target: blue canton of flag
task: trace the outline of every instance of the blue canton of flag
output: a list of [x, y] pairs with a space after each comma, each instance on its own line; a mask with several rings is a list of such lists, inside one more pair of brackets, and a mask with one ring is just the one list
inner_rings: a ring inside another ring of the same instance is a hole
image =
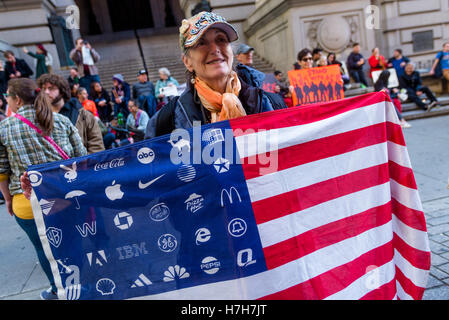
[[[45, 235], [43, 245], [50, 261], [58, 290], [58, 297], [65, 299], [124, 299], [149, 296], [175, 290], [249, 276], [267, 270], [264, 255], [241, 165], [236, 164], [239, 158], [233, 138], [232, 155], [225, 155], [223, 129], [230, 129], [228, 121], [213, 126], [197, 143], [202, 148], [220, 145], [222, 153], [212, 157], [209, 165], [203, 161], [194, 161], [193, 153], [195, 147], [193, 130], [189, 130], [191, 139], [180, 137], [176, 140], [168, 136], [140, 142], [124, 147], [69, 160], [30, 167], [34, 174], [42, 177], [33, 184], [35, 197], [32, 201], [39, 232]], [[188, 162], [172, 163], [173, 155], [179, 158], [187, 155]], [[204, 126], [200, 130], [208, 130], [211, 126]]]

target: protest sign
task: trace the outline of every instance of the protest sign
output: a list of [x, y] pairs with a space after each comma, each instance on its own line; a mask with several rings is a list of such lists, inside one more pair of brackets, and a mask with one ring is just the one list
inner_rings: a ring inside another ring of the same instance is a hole
[[344, 99], [343, 84], [339, 65], [332, 65], [330, 66], [317, 67], [308, 69], [292, 70], [288, 72], [288, 74], [290, 85], [294, 87], [292, 94], [293, 100], [293, 105], [295, 106]]

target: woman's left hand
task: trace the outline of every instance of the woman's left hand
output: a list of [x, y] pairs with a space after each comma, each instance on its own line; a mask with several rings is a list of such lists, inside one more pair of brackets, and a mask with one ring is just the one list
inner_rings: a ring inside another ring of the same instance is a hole
[[5, 201], [6, 206], [7, 210], [10, 215], [10, 216], [14, 216], [14, 213], [12, 207], [12, 200], [8, 200], [10, 201]]

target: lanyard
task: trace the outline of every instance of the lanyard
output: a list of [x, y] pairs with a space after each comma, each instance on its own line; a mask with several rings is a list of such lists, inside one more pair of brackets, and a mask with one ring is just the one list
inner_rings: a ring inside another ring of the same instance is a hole
[[51, 137], [47, 136], [44, 136], [41, 130], [38, 128], [27, 119], [21, 115], [16, 113], [14, 116], [15, 117], [23, 122], [33, 129], [51, 144], [62, 157], [65, 161], [66, 160], [70, 158], [54, 141]]

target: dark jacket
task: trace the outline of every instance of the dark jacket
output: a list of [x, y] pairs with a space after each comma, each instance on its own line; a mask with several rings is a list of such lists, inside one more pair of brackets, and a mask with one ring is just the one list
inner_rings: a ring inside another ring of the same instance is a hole
[[[362, 69], [364, 64], [360, 65], [361, 66], [357, 65], [357, 63], [360, 59], [364, 59], [362, 55], [360, 53], [358, 54], [353, 53], [355, 52], [351, 52], [347, 59], [347, 66], [348, 70], [360, 70]], [[365, 62], [366, 64], [366, 61]]]
[[7, 91], [7, 78], [6, 71], [0, 71], [0, 95], [1, 95]]
[[[94, 94], [91, 92], [89, 99], [95, 102], [100, 120], [106, 123], [112, 120], [112, 116], [111, 115], [112, 111], [111, 98], [107, 91], [103, 88], [101, 93], [99, 94]], [[99, 106], [99, 102], [103, 100], [107, 101], [105, 106]]]
[[144, 96], [153, 95], [154, 97], [155, 93], [155, 89], [153, 83], [149, 81], [142, 83], [140, 81], [136, 83], [135, 83], [132, 88], [132, 95], [133, 99], [137, 99], [138, 97], [143, 95]]
[[239, 63], [235, 66], [235, 70], [240, 79], [247, 83], [248, 85], [256, 87], [262, 88], [263, 84], [263, 80], [265, 79], [265, 74], [262, 72], [254, 68]]
[[59, 113], [69, 118], [72, 123], [76, 127], [86, 149], [89, 154], [105, 150], [102, 133], [96, 119], [89, 111], [85, 110], [76, 98], [72, 98], [66, 102], [62, 108]]
[[422, 85], [422, 83], [420, 75], [417, 71], [414, 71], [411, 75], [407, 75], [405, 72], [399, 79], [400, 87], [406, 89], [410, 92], [410, 90], [415, 92], [419, 90], [419, 89]]
[[33, 75], [33, 72], [25, 61], [26, 60], [16, 58], [15, 69], [15, 71], [12, 63], [8, 61], [5, 64], [5, 69], [7, 77], [7, 80], [9, 80], [11, 74], [15, 74], [17, 70], [21, 73], [21, 77], [26, 78], [28, 78]]
[[126, 82], [121, 82], [121, 88], [113, 87], [111, 91], [111, 98], [114, 104], [115, 102], [115, 96], [113, 92], [114, 88], [117, 91], [118, 95], [122, 97], [122, 101], [121, 105], [126, 108], [127, 108], [128, 102], [131, 98], [130, 89], [130, 85]]
[[[196, 95], [194, 89], [188, 87], [180, 96], [172, 99], [151, 118], [146, 128], [145, 139], [150, 139], [154, 137], [170, 133], [177, 128], [189, 129], [193, 127], [193, 121], [199, 121], [202, 125], [210, 123], [210, 112], [202, 106], [200, 100]], [[239, 99], [248, 115], [260, 113], [273, 110], [273, 104], [270, 99], [262, 89], [256, 87], [250, 86], [241, 80], [241, 89], [239, 95]], [[286, 107], [282, 100], [283, 106], [276, 106], [276, 110], [281, 107]]]

